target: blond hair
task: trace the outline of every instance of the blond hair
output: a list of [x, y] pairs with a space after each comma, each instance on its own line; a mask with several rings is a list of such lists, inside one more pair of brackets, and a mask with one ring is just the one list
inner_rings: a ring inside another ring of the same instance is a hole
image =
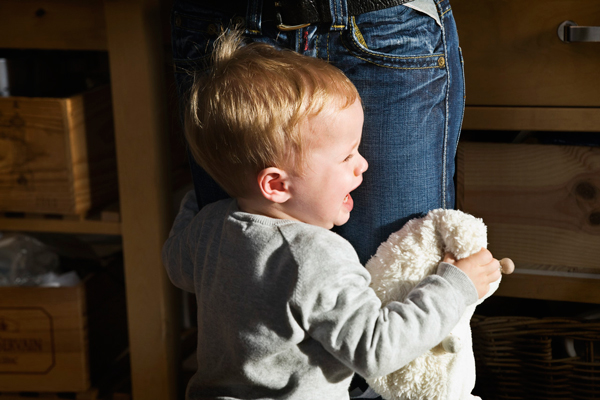
[[341, 71], [324, 61], [287, 50], [279, 50], [270, 45], [259, 43], [243, 45], [240, 31], [227, 31], [216, 40], [213, 56], [212, 69], [207, 73], [198, 71], [191, 91], [185, 121], [185, 133], [192, 154], [197, 163], [232, 197], [242, 197], [248, 190], [249, 177], [268, 167], [282, 168], [292, 166], [298, 171], [303, 171], [307, 144], [310, 140], [300, 128], [299, 124], [310, 116], [317, 114], [327, 106], [348, 107], [359, 98], [356, 88]]

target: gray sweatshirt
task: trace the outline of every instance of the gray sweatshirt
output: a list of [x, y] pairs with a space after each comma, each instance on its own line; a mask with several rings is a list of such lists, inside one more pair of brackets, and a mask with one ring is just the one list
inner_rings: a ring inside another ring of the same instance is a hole
[[440, 342], [457, 322], [468, 304], [477, 302], [476, 289], [465, 273], [450, 264], [441, 263], [436, 274], [428, 277], [412, 291], [404, 302], [392, 302], [384, 306], [369, 287], [370, 275], [360, 263], [352, 246], [340, 236], [323, 228], [295, 221], [276, 219], [240, 211], [234, 198], [207, 205], [198, 213], [194, 192], [189, 192], [185, 197], [163, 250], [163, 261], [172, 282], [182, 289], [196, 294], [198, 310], [198, 370], [188, 385], [186, 399], [258, 399], [347, 400], [349, 383], [354, 371], [367, 378], [389, 374]]

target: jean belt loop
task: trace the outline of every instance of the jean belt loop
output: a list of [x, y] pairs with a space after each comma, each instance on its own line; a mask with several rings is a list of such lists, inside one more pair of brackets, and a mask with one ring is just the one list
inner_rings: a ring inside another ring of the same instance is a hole
[[261, 34], [262, 12], [263, 4], [263, 0], [248, 0], [247, 4], [246, 23], [246, 34]]
[[337, 31], [346, 30], [348, 27], [348, 9], [347, 0], [329, 0], [330, 11], [332, 22], [330, 29]]

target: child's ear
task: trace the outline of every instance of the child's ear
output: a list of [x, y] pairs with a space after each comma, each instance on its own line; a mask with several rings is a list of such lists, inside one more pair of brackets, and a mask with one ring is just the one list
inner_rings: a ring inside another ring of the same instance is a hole
[[273, 167], [269, 167], [262, 170], [258, 173], [257, 179], [261, 193], [266, 199], [276, 203], [283, 203], [288, 200], [291, 196], [289, 189], [289, 175], [283, 170]]

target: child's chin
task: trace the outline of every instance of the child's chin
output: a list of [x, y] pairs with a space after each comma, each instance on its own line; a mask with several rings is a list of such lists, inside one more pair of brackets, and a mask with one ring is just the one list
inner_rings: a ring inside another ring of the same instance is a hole
[[341, 217], [337, 219], [334, 223], [335, 226], [341, 226], [348, 222], [350, 215], [348, 212], [345, 217]]

